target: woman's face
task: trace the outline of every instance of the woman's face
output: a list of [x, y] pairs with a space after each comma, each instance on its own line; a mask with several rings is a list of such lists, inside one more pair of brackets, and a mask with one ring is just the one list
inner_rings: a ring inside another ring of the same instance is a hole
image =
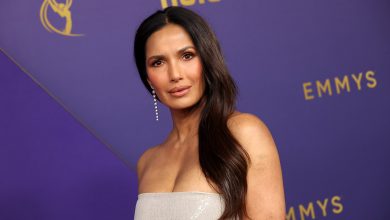
[[173, 24], [168, 24], [161, 29], [153, 33], [148, 39], [146, 43], [146, 69], [148, 77], [148, 82], [155, 91], [160, 101], [172, 109], [182, 109], [190, 107], [197, 103], [202, 97], [204, 90], [204, 85], [202, 75], [202, 66], [201, 59], [189, 35], [181, 26]]

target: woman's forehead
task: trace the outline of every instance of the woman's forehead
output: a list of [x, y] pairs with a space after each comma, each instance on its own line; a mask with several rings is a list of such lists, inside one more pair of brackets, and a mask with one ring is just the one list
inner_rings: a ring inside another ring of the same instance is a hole
[[173, 24], [168, 24], [161, 29], [153, 33], [148, 39], [146, 43], [146, 53], [151, 55], [155, 54], [159, 54], [179, 51], [185, 47], [189, 47], [190, 46], [194, 47], [192, 40], [188, 33], [181, 26]]

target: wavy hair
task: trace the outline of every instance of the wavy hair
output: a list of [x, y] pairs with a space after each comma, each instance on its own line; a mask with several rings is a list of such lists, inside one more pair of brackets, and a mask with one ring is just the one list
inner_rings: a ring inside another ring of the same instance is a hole
[[[227, 124], [228, 119], [233, 113], [236, 108], [236, 104], [237, 88], [226, 66], [219, 43], [213, 31], [204, 19], [191, 10], [180, 7], [171, 6], [157, 11], [144, 20], [138, 28], [136, 34], [134, 42], [134, 56], [136, 64], [141, 80], [151, 94], [151, 89], [147, 81], [145, 46], [148, 38], [155, 32], [159, 30], [169, 23], [179, 25], [184, 28], [191, 38], [200, 56], [203, 68], [203, 78], [205, 85], [205, 90], [201, 100], [205, 102], [201, 114], [198, 131], [199, 145], [199, 160], [201, 168], [210, 186], [222, 194], [225, 207], [220, 219], [242, 219], [244, 215], [248, 217], [246, 207], [247, 179], [248, 162], [250, 164], [250, 158], [248, 154], [234, 137], [230, 131]], [[213, 185], [217, 185], [217, 190]]]

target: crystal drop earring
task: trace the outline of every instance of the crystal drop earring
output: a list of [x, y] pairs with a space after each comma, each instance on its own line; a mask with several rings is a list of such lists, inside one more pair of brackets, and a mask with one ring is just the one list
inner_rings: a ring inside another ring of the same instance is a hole
[[155, 116], [156, 121], [157, 121], [159, 120], [158, 113], [157, 101], [156, 96], [155, 90], [152, 88], [152, 92], [154, 104]]

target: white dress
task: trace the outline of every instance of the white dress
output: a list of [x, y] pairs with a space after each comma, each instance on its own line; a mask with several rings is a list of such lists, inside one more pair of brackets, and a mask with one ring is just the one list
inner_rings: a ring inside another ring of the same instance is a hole
[[134, 217], [135, 220], [207, 220], [217, 220], [222, 215], [224, 208], [224, 202], [222, 196], [216, 193], [202, 192], [158, 192], [156, 193], [142, 193], [138, 195], [138, 199], [136, 205]]

